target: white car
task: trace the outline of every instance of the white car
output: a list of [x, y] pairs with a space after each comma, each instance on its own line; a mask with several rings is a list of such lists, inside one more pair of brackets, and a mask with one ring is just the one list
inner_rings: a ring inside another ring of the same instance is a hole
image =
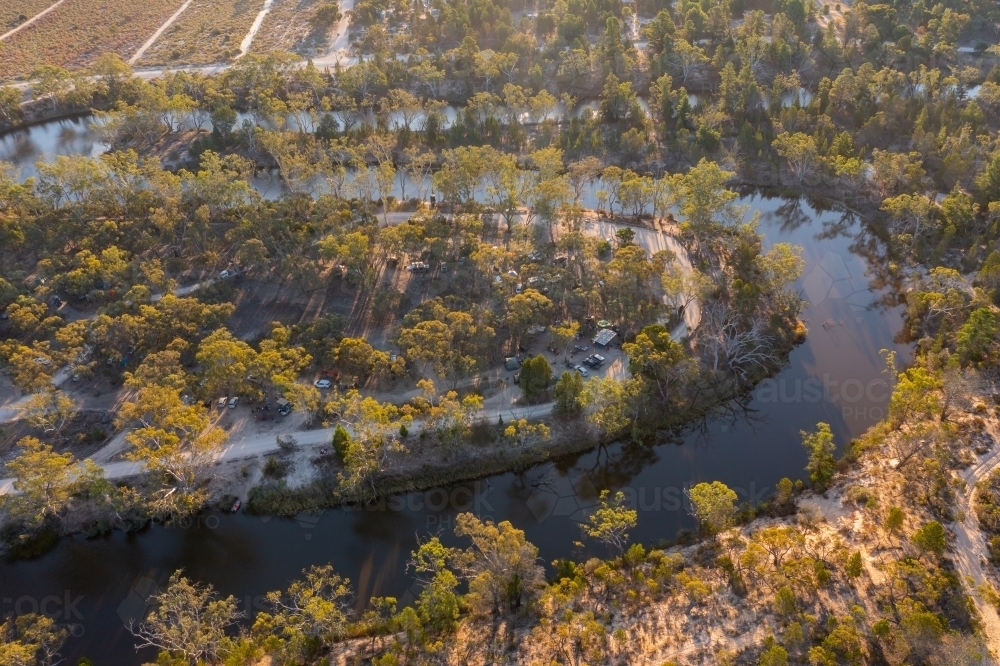
[[575, 365], [575, 370], [583, 376], [585, 377], [589, 374], [586, 368], [582, 367], [581, 365], [577, 365], [576, 367]]
[[321, 389], [329, 389], [332, 385], [330, 380], [326, 379], [321, 379], [314, 382], [314, 387]]
[[39, 364], [44, 366], [48, 366], [51, 364], [51, 360], [47, 358], [42, 357], [38, 357], [34, 359], [35, 364]]
[[226, 279], [230, 277], [230, 273], [228, 270], [224, 270], [219, 273], [219, 278], [222, 279]]

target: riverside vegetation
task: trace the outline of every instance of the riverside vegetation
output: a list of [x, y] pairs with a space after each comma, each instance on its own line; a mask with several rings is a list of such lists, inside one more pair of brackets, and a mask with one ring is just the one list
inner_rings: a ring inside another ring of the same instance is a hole
[[[735, 395], [776, 369], [801, 330], [794, 282], [802, 265], [794, 247], [767, 250], [727, 183], [762, 183], [838, 196], [865, 213], [865, 235], [885, 284], [902, 285], [916, 358], [906, 370], [885, 359], [893, 387], [887, 418], [857, 441], [837, 443], [825, 423], [802, 435], [809, 452], [808, 483], [785, 480], [766, 505], [738, 508], [733, 492], [717, 481], [690, 488], [702, 540], [665, 551], [628, 543], [636, 517], [620, 496], [605, 495], [581, 535], [607, 544], [609, 558], [555, 563], [548, 577], [517, 527], [461, 516], [455, 532], [472, 544], [456, 550], [431, 537], [412, 556], [423, 590], [412, 608], [377, 598], [361, 616], [348, 612], [349, 582], [324, 565], [269, 598], [270, 611], [240, 625], [236, 604], [178, 573], [135, 635], [161, 652], [159, 663], [293, 664], [365, 659], [375, 664], [477, 662], [568, 663], [986, 664], [997, 596], [990, 578], [975, 588], [958, 573], [950, 527], [965, 520], [963, 470], [995, 446], [1000, 155], [995, 144], [1000, 76], [987, 36], [998, 9], [991, 3], [856, 5], [846, 12], [792, 3], [553, 3], [528, 14], [508, 5], [413, 7], [361, 2], [353, 10], [360, 64], [325, 72], [285, 55], [248, 55], [214, 78], [181, 71], [143, 82], [117, 56], [103, 56], [90, 73], [40, 68], [27, 106], [11, 88], [0, 94], [0, 120], [11, 127], [35, 112], [94, 111], [111, 151], [99, 158], [59, 157], [24, 183], [6, 168], [0, 177], [1, 354], [32, 430], [10, 453], [5, 466], [17, 492], [4, 497], [5, 540], [10, 553], [32, 553], [61, 531], [134, 527], [199, 512], [212, 497], [205, 476], [227, 438], [204, 403], [226, 394], [253, 401], [286, 396], [310, 422], [339, 422], [320, 489], [364, 502], [428, 461], [454, 463], [497, 452], [542, 449], [575, 423], [596, 438], [651, 438], [668, 412], [691, 414]], [[546, 328], [557, 350], [569, 346], [592, 317], [617, 323], [630, 370], [623, 379], [560, 377], [554, 384], [545, 358], [524, 363], [524, 400], [555, 398], [552, 419], [485, 424], [474, 379]], [[122, 386], [123, 455], [148, 472], [131, 484], [108, 478], [94, 462], [77, 463], [66, 431], [78, 407], [52, 380], [63, 365], [79, 378]], [[246, 341], [230, 329], [242, 287], [266, 280], [307, 295], [333, 286], [353, 315], [275, 322]], [[67, 634], [45, 617], [23, 616], [4, 625], [0, 654], [12, 663], [52, 663]], [[686, 256], [647, 252], [624, 223], [612, 242], [584, 234], [584, 193], [592, 189], [601, 215], [675, 237]], [[448, 268], [462, 279], [416, 290], [405, 258]], [[995, 535], [995, 476], [976, 487], [974, 513], [989, 535]], [[276, 168], [286, 191], [274, 201], [261, 198], [249, 184], [260, 168]], [[348, 379], [344, 389], [322, 393], [299, 378], [332, 367]], [[217, 279], [190, 294], [174, 295], [177, 278], [215, 275], [235, 268], [244, 281]], [[700, 309], [698, 325], [678, 341], [670, 335], [683, 306]], [[281, 505], [287, 487], [264, 480], [256, 496], [264, 509]], [[400, 354], [376, 349], [359, 334], [383, 326]], [[54, 295], [79, 304], [85, 316], [68, 320], [53, 309]], [[379, 399], [379, 390], [400, 384], [416, 393], [403, 402]], [[566, 115], [578, 97], [597, 99], [596, 111]], [[426, 206], [430, 186], [444, 207]], [[449, 122], [444, 102], [463, 107]]]

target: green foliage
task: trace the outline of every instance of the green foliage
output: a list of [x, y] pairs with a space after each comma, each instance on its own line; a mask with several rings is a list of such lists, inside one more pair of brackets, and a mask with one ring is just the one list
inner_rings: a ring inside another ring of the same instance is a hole
[[809, 452], [809, 461], [806, 468], [809, 473], [810, 482], [821, 492], [825, 489], [832, 478], [835, 470], [835, 461], [834, 454], [836, 450], [832, 431], [828, 424], [820, 422], [817, 426], [817, 430], [813, 433], [801, 432], [803, 444]]
[[520, 386], [522, 394], [528, 403], [534, 403], [546, 397], [552, 373], [551, 367], [545, 357], [540, 354], [532, 358], [526, 359], [521, 367]]
[[572, 371], [564, 371], [556, 384], [554, 391], [555, 405], [552, 412], [560, 415], [573, 416], [579, 414], [583, 407], [581, 400], [584, 389], [584, 380], [578, 372]]
[[797, 610], [797, 603], [795, 594], [791, 588], [786, 586], [778, 589], [775, 595], [773, 604], [775, 612], [782, 616], [789, 617], [793, 616]]
[[[332, 439], [332, 448], [342, 462], [345, 458], [351, 438], [350, 434], [342, 424], [338, 424], [334, 431]], [[399, 427], [404, 428], [405, 424]]]
[[738, 498], [735, 492], [723, 483], [718, 481], [714, 481], [710, 483], [700, 483], [687, 490], [692, 505], [691, 512], [710, 533], [715, 533], [727, 528], [731, 523], [736, 513], [736, 502]]
[[911, 537], [912, 543], [923, 553], [931, 553], [938, 557], [942, 556], [947, 547], [947, 535], [945, 529], [939, 522], [932, 520], [921, 526]]
[[989, 362], [991, 354], [1000, 325], [994, 312], [987, 308], [979, 308], [970, 313], [969, 317], [958, 333], [957, 338], [956, 351], [964, 364], [979, 364]]
[[787, 666], [789, 658], [788, 652], [780, 645], [773, 643], [764, 650], [758, 662], [758, 666]]
[[629, 356], [629, 370], [632, 375], [646, 379], [656, 398], [662, 403], [667, 403], [674, 399], [696, 375], [696, 362], [687, 354], [682, 345], [673, 340], [668, 330], [660, 324], [655, 324], [646, 327], [637, 335], [633, 343], [625, 343], [622, 350]]
[[600, 495], [598, 508], [589, 515], [586, 522], [580, 525], [585, 534], [615, 548], [619, 553], [623, 553], [629, 537], [627, 532], [637, 524], [638, 514], [636, 510], [627, 507], [624, 492], [618, 491], [613, 497], [608, 490], [603, 490]]
[[853, 552], [850, 556], [845, 567], [845, 573], [849, 579], [856, 579], [863, 573], [863, 566], [862, 557], [860, 552]]

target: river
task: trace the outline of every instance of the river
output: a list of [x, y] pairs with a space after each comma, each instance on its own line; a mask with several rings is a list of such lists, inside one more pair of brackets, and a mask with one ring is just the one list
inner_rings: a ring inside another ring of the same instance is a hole
[[[465, 509], [495, 520], [509, 520], [539, 546], [542, 560], [608, 554], [598, 547], [576, 548], [581, 535], [578, 523], [601, 488], [623, 489], [639, 510], [639, 521], [631, 539], [653, 545], [695, 525], [684, 500], [683, 489], [702, 480], [721, 480], [737, 490], [742, 500], [761, 501], [781, 477], [802, 478], [807, 457], [798, 432], [828, 421], [841, 447], [880, 419], [889, 400], [879, 349], [896, 349], [902, 362], [909, 360], [910, 346], [897, 342], [902, 326], [902, 309], [879, 284], [879, 258], [868, 258], [867, 238], [858, 219], [812, 200], [769, 198], [760, 192], [743, 195], [742, 201], [760, 214], [765, 243], [790, 242], [801, 246], [806, 263], [800, 285], [808, 304], [802, 315], [810, 329], [806, 341], [792, 351], [788, 364], [776, 377], [761, 384], [744, 404], [706, 420], [676, 439], [653, 447], [615, 446], [536, 467], [519, 474], [502, 474], [472, 483], [398, 497], [378, 507], [361, 510], [342, 509], [287, 519], [209, 513], [179, 527], [154, 526], [138, 534], [115, 533], [98, 539], [66, 538], [51, 552], [37, 560], [0, 565], [0, 614], [43, 611], [70, 625], [73, 633], [64, 651], [70, 664], [84, 654], [99, 664], [137, 664], [155, 658], [149, 651], [137, 655], [125, 624], [145, 611], [145, 599], [181, 567], [193, 579], [214, 584], [221, 593], [235, 595], [252, 616], [266, 591], [283, 588], [308, 565], [329, 563], [355, 583], [358, 609], [373, 595], [392, 595], [409, 604], [415, 591], [404, 566], [418, 539], [440, 532], [450, 543], [454, 516]], [[0, 138], [0, 159], [14, 160], [25, 176], [33, 174], [35, 161], [44, 155], [100, 152], [101, 147], [78, 119], [44, 124]]]

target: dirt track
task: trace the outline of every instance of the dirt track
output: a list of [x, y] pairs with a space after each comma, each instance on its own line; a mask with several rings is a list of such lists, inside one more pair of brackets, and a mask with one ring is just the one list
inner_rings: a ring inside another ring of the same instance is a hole
[[970, 596], [973, 600], [981, 618], [983, 633], [989, 648], [995, 657], [1000, 655], [1000, 616], [995, 605], [984, 599], [979, 590], [981, 586], [991, 584], [983, 563], [988, 561], [988, 550], [983, 533], [979, 527], [974, 508], [975, 504], [976, 484], [1000, 466], [1000, 447], [996, 447], [975, 465], [964, 471], [960, 476], [967, 485], [963, 493], [958, 497], [958, 506], [962, 519], [950, 525], [955, 535], [955, 541], [952, 557]]

